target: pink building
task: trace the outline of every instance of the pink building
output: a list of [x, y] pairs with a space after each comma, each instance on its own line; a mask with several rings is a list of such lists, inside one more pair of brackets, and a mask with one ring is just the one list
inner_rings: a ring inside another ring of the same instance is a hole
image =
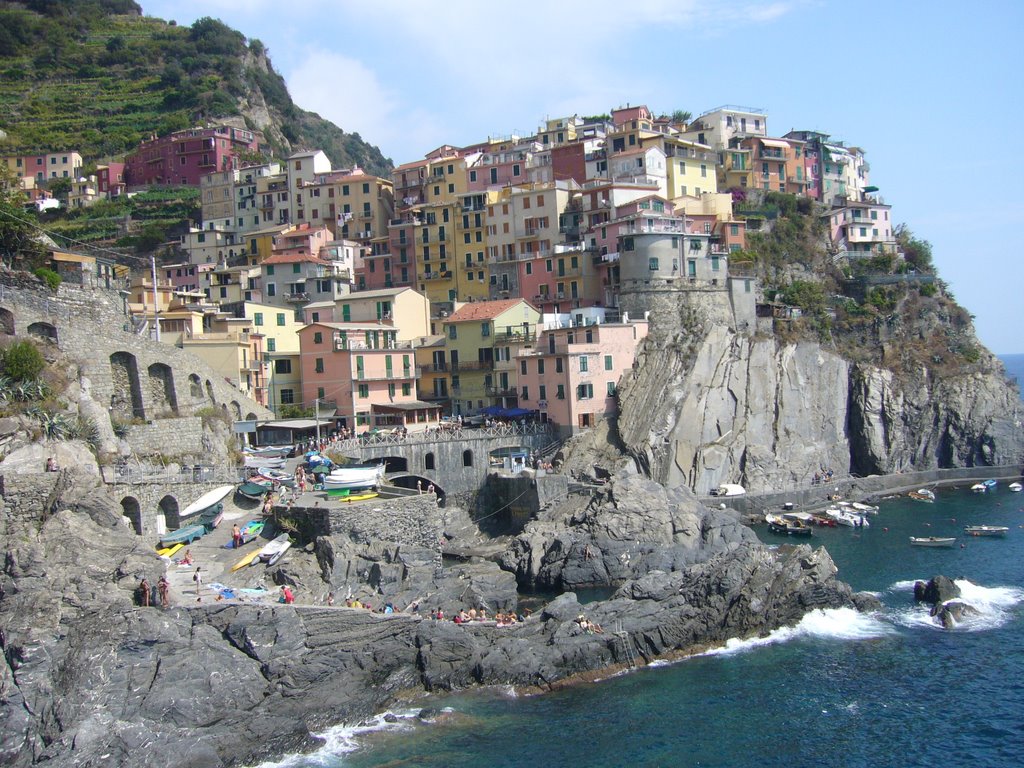
[[141, 143], [137, 149], [126, 157], [124, 175], [128, 186], [141, 186], [153, 184], [175, 184], [199, 186], [201, 176], [235, 167], [238, 154], [244, 151], [258, 151], [262, 137], [261, 133], [225, 126], [178, 131], [164, 137], [157, 137]]
[[162, 265], [159, 269], [163, 274], [166, 283], [170, 283], [175, 291], [199, 291], [203, 282], [200, 275], [206, 271], [211, 271], [216, 265], [208, 264], [197, 265], [186, 262], [176, 264]]
[[125, 164], [121, 162], [113, 162], [103, 165], [99, 165], [96, 172], [98, 191], [102, 196], [109, 198], [117, 197], [125, 191], [125, 182], [124, 178], [125, 168]]
[[544, 330], [534, 347], [522, 350], [518, 358], [519, 407], [539, 411], [543, 420], [556, 424], [563, 435], [567, 436], [594, 425], [617, 412], [616, 388], [621, 377], [631, 372], [639, 344], [649, 331], [646, 320], [622, 324], [600, 324]]
[[441, 407], [416, 399], [416, 381], [421, 372], [416, 367], [412, 342], [397, 341], [397, 329], [380, 323], [327, 323], [317, 322], [298, 330], [300, 351], [299, 358], [303, 403], [308, 408], [319, 399], [322, 408], [336, 408], [337, 425], [363, 431], [374, 427], [386, 429], [404, 427], [411, 431], [420, 431], [438, 425]]
[[325, 226], [315, 227], [308, 223], [304, 223], [283, 232], [273, 238], [272, 252], [274, 256], [291, 255], [318, 256], [326, 245], [334, 239], [330, 230]]

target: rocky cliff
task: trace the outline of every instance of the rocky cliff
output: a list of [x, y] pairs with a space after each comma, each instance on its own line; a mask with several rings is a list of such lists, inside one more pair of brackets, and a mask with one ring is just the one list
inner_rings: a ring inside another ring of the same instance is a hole
[[702, 494], [724, 482], [738, 482], [755, 491], [808, 483], [823, 466], [841, 474], [883, 474], [906, 470], [1017, 463], [1024, 459], [1024, 443], [1018, 392], [1007, 380], [1001, 364], [988, 353], [968, 369], [950, 372], [923, 365], [899, 368], [848, 359], [840, 349], [811, 340], [787, 343], [774, 336], [744, 334], [718, 324], [695, 336], [654, 335], [641, 356], [641, 366], [620, 386], [618, 431], [623, 447], [651, 477], [670, 486], [684, 485]]
[[[641, 542], [633, 560], [612, 556], [621, 566], [594, 568], [580, 581], [631, 576], [609, 600], [582, 606], [570, 591], [516, 626], [462, 625], [426, 618], [427, 605], [517, 600], [509, 577], [489, 562], [440, 569], [428, 554], [343, 536], [316, 542], [317, 557], [299, 550], [275, 580], [307, 580], [299, 594], [309, 594], [317, 577], [324, 586], [362, 581], [363, 587], [395, 595], [434, 584], [420, 611], [381, 615], [359, 609], [180, 601], [169, 610], [137, 607], [132, 598], [142, 575], [154, 583], [164, 564], [119, 522], [120, 510], [90, 478], [39, 472], [38, 504], [26, 499], [0, 509], [3, 567], [0, 577], [0, 763], [21, 767], [45, 761], [84, 766], [214, 766], [248, 764], [317, 745], [313, 733], [333, 723], [356, 721], [416, 692], [450, 690], [473, 684], [503, 684], [545, 689], [603, 669], [683, 653], [796, 622], [810, 609], [846, 606], [873, 608], [878, 603], [835, 580], [836, 569], [825, 551], [801, 547], [771, 551], [754, 542], [731, 518], [702, 508], [685, 493], [667, 494], [643, 478], [624, 478], [578, 521], [566, 520], [562, 541], [576, 528], [595, 542]], [[596, 554], [562, 563], [563, 574], [585, 562], [604, 561]], [[588, 629], [577, 620], [583, 614], [605, 630]], [[654, 555], [655, 542], [668, 543], [669, 553]], [[648, 500], [655, 508], [636, 515]]]

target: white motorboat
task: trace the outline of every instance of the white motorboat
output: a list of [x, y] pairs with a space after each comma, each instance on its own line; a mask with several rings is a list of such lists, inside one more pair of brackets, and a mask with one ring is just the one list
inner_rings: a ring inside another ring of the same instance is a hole
[[965, 533], [972, 536], [1003, 537], [1008, 533], [1009, 528], [1005, 526], [981, 525], [974, 525], [972, 526], [965, 526]]
[[286, 460], [282, 457], [270, 457], [254, 455], [246, 455], [244, 461], [244, 467], [260, 470], [261, 468], [280, 469], [285, 466]]
[[987, 487], [982, 483], [976, 483], [971, 486], [970, 491], [977, 493], [984, 493], [987, 491]]
[[1016, 482], [1009, 484], [1008, 488], [1011, 492], [1020, 493], [1024, 490], [1024, 486], [1019, 482]]
[[857, 528], [870, 527], [869, 523], [866, 516], [849, 511], [844, 510], [838, 507], [831, 507], [826, 510], [826, 514], [835, 520], [840, 525]]
[[921, 488], [916, 491], [912, 491], [908, 494], [910, 498], [920, 501], [931, 502], [935, 502], [935, 494], [932, 490], [925, 488]]
[[844, 511], [857, 515], [873, 515], [878, 513], [879, 507], [857, 502], [850, 502], [840, 501], [835, 505]]
[[910, 541], [911, 545], [915, 546], [939, 548], [948, 548], [954, 546], [956, 539], [955, 537], [932, 537], [910, 537]]
[[367, 467], [344, 467], [336, 468], [322, 479], [325, 490], [340, 489], [353, 489], [373, 487], [379, 484], [383, 477], [385, 469], [384, 464]]
[[180, 511], [179, 518], [183, 519], [195, 514], [203, 512], [217, 504], [234, 489], [235, 485], [224, 485], [213, 489]]
[[260, 549], [257, 557], [253, 559], [252, 564], [262, 562], [267, 563], [276, 562], [280, 557], [291, 545], [289, 534], [283, 533], [269, 542]]

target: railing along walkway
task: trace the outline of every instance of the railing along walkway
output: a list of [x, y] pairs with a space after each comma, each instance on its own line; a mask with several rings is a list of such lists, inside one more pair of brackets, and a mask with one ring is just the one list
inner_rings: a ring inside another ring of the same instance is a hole
[[362, 437], [337, 440], [328, 443], [326, 450], [355, 450], [386, 445], [404, 445], [425, 444], [441, 442], [462, 442], [468, 440], [479, 440], [518, 436], [528, 436], [549, 434], [550, 430], [547, 425], [534, 424], [516, 425], [500, 425], [493, 427], [439, 427], [420, 432], [414, 432], [404, 435], [385, 432]]

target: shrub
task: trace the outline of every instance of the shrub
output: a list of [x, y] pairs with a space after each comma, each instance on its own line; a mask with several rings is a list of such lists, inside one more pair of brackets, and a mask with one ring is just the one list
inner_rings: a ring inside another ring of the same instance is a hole
[[55, 292], [63, 280], [58, 273], [48, 268], [40, 267], [34, 271], [35, 276], [42, 280], [50, 289], [50, 290]]
[[4, 374], [17, 382], [23, 382], [35, 380], [45, 367], [46, 362], [39, 350], [32, 342], [26, 340], [13, 343], [3, 351], [2, 362]]

